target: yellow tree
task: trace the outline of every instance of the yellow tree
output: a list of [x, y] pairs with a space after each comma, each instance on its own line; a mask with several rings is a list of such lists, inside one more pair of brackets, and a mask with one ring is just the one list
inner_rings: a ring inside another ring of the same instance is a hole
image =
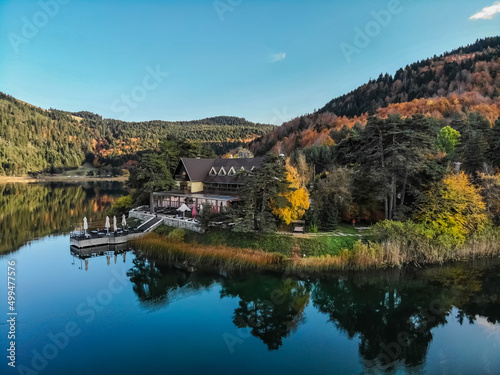
[[445, 236], [452, 243], [464, 243], [467, 237], [474, 232], [482, 230], [486, 226], [488, 219], [486, 212], [486, 207], [483, 201], [478, 188], [473, 185], [466, 174], [462, 172], [458, 175], [452, 174], [445, 176], [441, 183], [436, 186], [427, 193], [427, 200], [422, 206], [420, 211], [417, 215], [417, 219], [421, 222], [425, 223], [431, 231], [430, 235], [437, 236]]
[[[289, 159], [286, 160], [286, 179], [290, 184], [290, 189], [288, 192], [280, 194], [277, 199], [273, 199], [270, 203], [272, 213], [281, 219], [288, 225], [294, 220], [298, 220], [302, 218], [310, 205], [309, 198], [309, 194], [306, 188], [301, 185], [302, 178], [296, 168], [292, 166]], [[285, 204], [279, 204], [278, 201], [285, 201]]]

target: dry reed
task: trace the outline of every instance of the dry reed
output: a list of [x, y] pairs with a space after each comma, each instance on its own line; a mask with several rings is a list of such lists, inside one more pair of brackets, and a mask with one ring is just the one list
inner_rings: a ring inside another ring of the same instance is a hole
[[223, 266], [228, 269], [250, 269], [254, 268], [267, 269], [277, 269], [284, 260], [284, 256], [274, 253], [269, 253], [259, 250], [228, 247], [227, 246], [199, 245], [195, 243], [187, 243], [178, 241], [153, 233], [144, 237], [132, 241], [132, 245], [147, 255], [152, 255], [162, 258], [188, 260], [197, 264], [209, 266]]

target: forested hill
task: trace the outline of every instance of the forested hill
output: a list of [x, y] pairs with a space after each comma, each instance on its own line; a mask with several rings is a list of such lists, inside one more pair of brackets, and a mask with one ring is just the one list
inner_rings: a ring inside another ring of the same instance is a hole
[[252, 142], [251, 149], [259, 155], [271, 150], [288, 153], [298, 148], [305, 148], [313, 146], [332, 145], [338, 137], [337, 132], [344, 128], [344, 133], [356, 124], [364, 127], [370, 115], [377, 115], [384, 118], [391, 114], [399, 114], [404, 117], [419, 113], [441, 120], [445, 126], [449, 124], [454, 116], [467, 116], [468, 113], [477, 112], [486, 118], [492, 125], [500, 114], [500, 36], [479, 40], [472, 44], [447, 53], [420, 61], [400, 69], [393, 75], [383, 74], [347, 94], [334, 99], [315, 113], [296, 118], [275, 129], [263, 137]]
[[199, 142], [209, 146], [221, 153], [225, 153], [232, 147], [267, 133], [274, 126], [253, 123], [241, 118], [223, 116], [192, 121], [172, 122], [163, 121], [127, 122], [111, 119], [104, 119], [99, 115], [86, 111], [71, 113], [52, 109], [46, 110], [30, 105], [0, 92], [0, 175], [21, 175], [29, 173], [75, 168], [82, 165], [85, 161], [92, 162], [97, 166], [103, 166], [111, 164], [116, 167], [136, 157], [139, 152], [156, 148], [160, 139], [176, 137], [181, 140]]

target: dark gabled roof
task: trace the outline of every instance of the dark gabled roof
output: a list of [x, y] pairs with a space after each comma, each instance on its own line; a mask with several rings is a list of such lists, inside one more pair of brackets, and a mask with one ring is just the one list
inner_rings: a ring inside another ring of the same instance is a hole
[[[242, 168], [249, 172], [252, 168], [259, 168], [263, 162], [263, 158], [247, 158], [225, 159], [208, 159], [186, 158], [181, 158], [179, 165], [176, 170], [176, 174], [179, 173], [179, 168], [183, 165], [185, 169], [190, 181], [195, 182], [213, 183], [230, 184], [230, 183], [241, 184], [245, 182], [246, 178], [241, 176], [235, 177]], [[212, 176], [210, 172], [213, 168], [217, 174]], [[230, 175], [231, 168], [235, 170], [235, 175]], [[218, 175], [223, 167], [225, 173]]]
[[[238, 184], [243, 184], [247, 178], [237, 177], [233, 175], [229, 175], [229, 172], [233, 167], [237, 175], [243, 166], [246, 171], [250, 171], [253, 167], [258, 168], [263, 164], [263, 158], [236, 158], [234, 159], [218, 159], [214, 161], [212, 166], [209, 169], [203, 182], [205, 183]], [[209, 173], [212, 167], [213, 167], [218, 174], [212, 177]], [[224, 167], [225, 175], [219, 175], [220, 169]]]
[[181, 158], [181, 162], [184, 166], [188, 175], [190, 181], [195, 182], [202, 182], [206, 177], [209, 173], [212, 166], [217, 159], [208, 159], [186, 158]]

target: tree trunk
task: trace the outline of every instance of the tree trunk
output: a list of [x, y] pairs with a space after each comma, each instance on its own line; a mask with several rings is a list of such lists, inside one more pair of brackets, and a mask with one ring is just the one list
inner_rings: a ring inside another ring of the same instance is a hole
[[151, 192], [150, 195], [150, 213], [153, 214], [154, 214], [154, 201], [153, 192]]
[[394, 171], [391, 177], [391, 188], [390, 193], [389, 212], [388, 219], [392, 221], [393, 215], [393, 214], [396, 202], [396, 180], [395, 173]]
[[404, 175], [403, 185], [401, 193], [401, 197], [400, 206], [403, 206], [404, 204], [406, 191], [408, 175], [409, 173], [408, 167], [405, 171], [405, 177]]

